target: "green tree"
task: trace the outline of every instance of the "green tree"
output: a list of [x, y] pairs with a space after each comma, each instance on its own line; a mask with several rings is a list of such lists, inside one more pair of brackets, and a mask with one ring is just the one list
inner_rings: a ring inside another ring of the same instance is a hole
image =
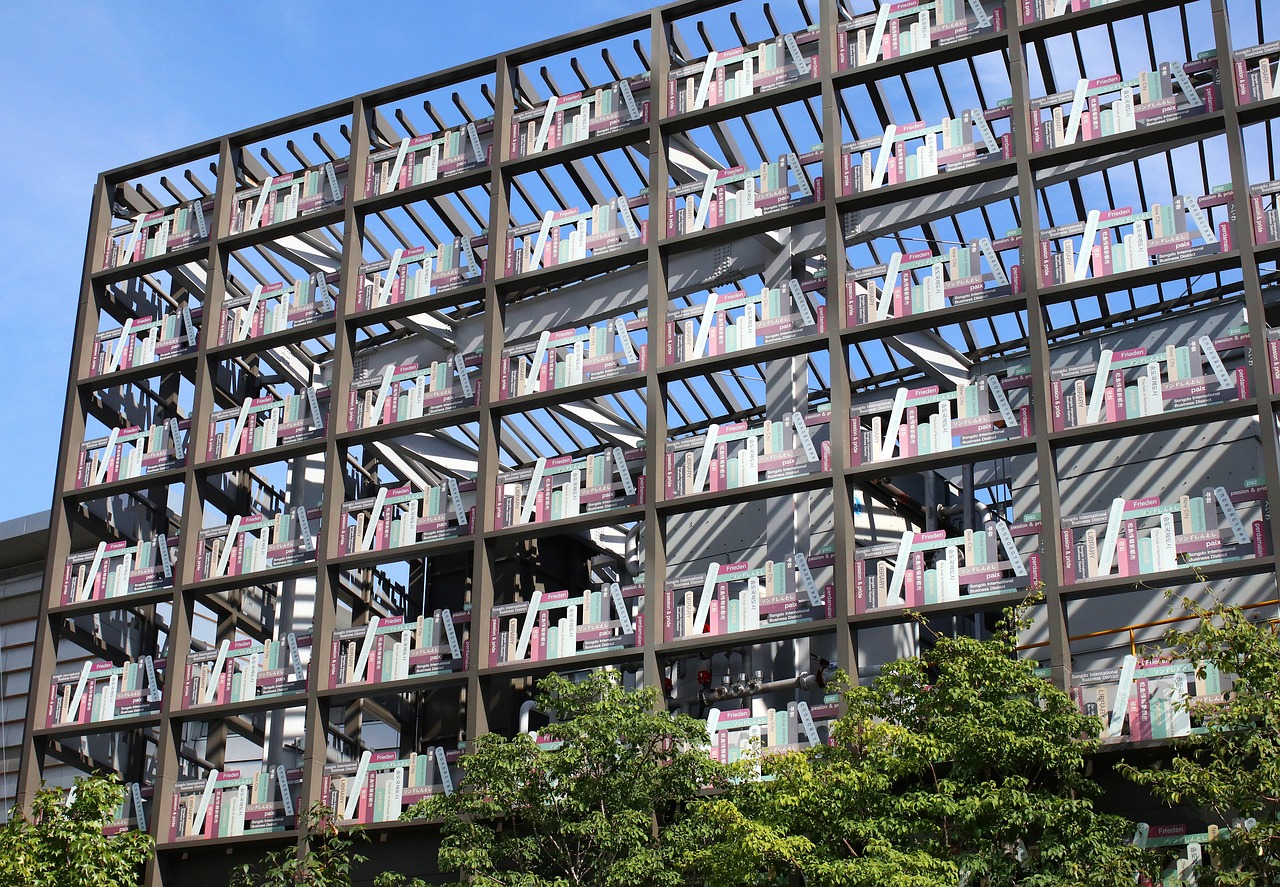
[[1203, 847], [1209, 863], [1195, 873], [1199, 885], [1260, 885], [1280, 882], [1280, 823], [1276, 822], [1280, 799], [1280, 638], [1268, 623], [1251, 623], [1243, 610], [1216, 601], [1208, 607], [1186, 597], [1181, 602], [1196, 622], [1192, 629], [1172, 629], [1166, 636], [1166, 654], [1195, 662], [1202, 671], [1206, 662], [1235, 677], [1230, 693], [1220, 702], [1191, 700], [1183, 705], [1207, 730], [1175, 741], [1176, 754], [1168, 768], [1150, 769], [1122, 765], [1121, 770], [1136, 783], [1146, 787], [1168, 804], [1206, 807], [1219, 826], [1217, 838]]
[[1134, 827], [1124, 819], [1099, 813], [1092, 803], [1098, 791], [1086, 776], [1086, 759], [1096, 748], [1100, 722], [1079, 713], [1071, 698], [1037, 675], [1033, 664], [1017, 656], [1013, 613], [1009, 626], [987, 641], [936, 636], [929, 652], [889, 663], [869, 686], [845, 686], [846, 713], [833, 725], [833, 745], [762, 760], [766, 781], [746, 781], [724, 796], [702, 803], [707, 846], [690, 852], [684, 864], [705, 872], [708, 885], [799, 882], [834, 887], [949, 887], [956, 885], [1130, 885], [1146, 857], [1128, 842]]
[[351, 887], [353, 869], [366, 861], [366, 857], [354, 851], [356, 843], [369, 840], [360, 827], [347, 830], [338, 829], [335, 812], [317, 802], [304, 811], [301, 824], [305, 840], [301, 849], [297, 845], [266, 852], [256, 863], [246, 863], [233, 870], [230, 880], [231, 887], [294, 887], [301, 884], [310, 887]]
[[442, 820], [441, 870], [459, 870], [469, 883], [515, 887], [662, 887], [686, 883], [675, 867], [676, 843], [687, 803], [718, 780], [718, 769], [705, 752], [707, 733], [701, 720], [659, 711], [657, 689], [626, 692], [615, 673], [601, 671], [575, 683], [553, 674], [538, 683], [538, 709], [555, 715], [555, 722], [540, 731], [544, 745], [525, 734], [509, 739], [493, 734], [480, 736], [462, 761], [465, 777], [463, 790], [426, 799], [407, 811], [404, 818], [428, 817]]
[[105, 837], [103, 830], [112, 820], [114, 811], [124, 798], [125, 787], [115, 780], [97, 776], [76, 778], [73, 796], [59, 789], [42, 788], [35, 794], [29, 815], [20, 809], [0, 829], [0, 883], [9, 887], [136, 887], [142, 883], [142, 867], [154, 851], [152, 838], [143, 833], [131, 830]]

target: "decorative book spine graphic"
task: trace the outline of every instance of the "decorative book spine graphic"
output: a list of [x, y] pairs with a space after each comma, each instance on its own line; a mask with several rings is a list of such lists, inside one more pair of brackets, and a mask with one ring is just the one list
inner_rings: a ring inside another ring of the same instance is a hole
[[1266, 488], [1261, 480], [1248, 480], [1238, 487], [1205, 487], [1199, 496], [1184, 495], [1165, 504], [1156, 495], [1134, 500], [1115, 498], [1106, 509], [1065, 516], [1061, 520], [1062, 569], [1066, 585], [1112, 576], [1126, 577], [1215, 563], [1270, 556], [1269, 528], [1270, 510]]
[[65, 605], [93, 600], [102, 600], [166, 588], [172, 585], [179, 540], [178, 536], [168, 537], [162, 534], [152, 539], [139, 542], [124, 540], [111, 543], [101, 542], [96, 549], [72, 554], [65, 562], [61, 602]]
[[205, 778], [176, 782], [170, 803], [169, 840], [209, 839], [288, 830], [297, 826], [297, 806], [300, 798], [302, 770], [275, 766], [252, 772], [238, 770], [210, 771]]
[[109, 821], [103, 828], [103, 836], [111, 836], [129, 831], [147, 832], [150, 823], [153, 809], [154, 791], [151, 786], [131, 782], [125, 784], [123, 797], [112, 813]]
[[111, 229], [108, 234], [102, 265], [103, 269], [118, 267], [129, 263], [164, 255], [208, 240], [213, 208], [213, 199], [200, 199], [165, 209], [138, 215], [131, 222]]
[[805, 701], [788, 703], [785, 708], [770, 708], [757, 715], [749, 708], [722, 711], [714, 708], [709, 712], [707, 720], [711, 757], [723, 763], [732, 763], [762, 754], [778, 754], [830, 743], [830, 725], [839, 715], [838, 700], [833, 696], [826, 696], [821, 703], [811, 705]]
[[396, 366], [388, 365], [353, 382], [350, 388], [347, 409], [348, 428], [353, 430], [415, 419], [451, 410], [477, 405], [479, 401], [479, 371], [483, 357], [482, 353], [460, 354], [456, 352], [442, 359], [421, 363], [414, 361]]
[[1233, 65], [1232, 72], [1234, 80], [1237, 103], [1243, 105], [1269, 100], [1280, 96], [1280, 41], [1273, 41], [1268, 43], [1237, 50], [1232, 53]]
[[845, 283], [845, 324], [853, 326], [935, 311], [1022, 292], [1022, 271], [1017, 259], [1022, 245], [1021, 232], [1016, 230], [995, 241], [982, 237], [950, 248], [944, 256], [926, 249], [904, 254], [894, 250], [887, 263], [848, 271]]
[[182, 708], [249, 702], [253, 700], [302, 692], [307, 687], [309, 654], [313, 639], [308, 635], [290, 632], [279, 640], [257, 641], [250, 639], [221, 641], [217, 648], [188, 655], [185, 665]]
[[808, 554], [794, 553], [781, 560], [768, 560], [759, 567], [745, 561], [722, 564], [712, 562], [704, 573], [670, 581], [664, 586], [664, 642], [707, 634], [716, 636], [777, 626], [834, 618], [834, 585], [829, 580], [820, 585], [813, 574], [832, 565], [835, 557], [830, 548]]
[[300, 506], [289, 511], [282, 511], [271, 517], [259, 514], [233, 516], [231, 524], [200, 530], [196, 572], [201, 579], [214, 579], [280, 568], [312, 560], [315, 555], [315, 538], [320, 529], [321, 508], [309, 509]]
[[648, 345], [642, 338], [647, 330], [647, 318], [643, 315], [629, 319], [624, 317], [611, 318], [587, 327], [542, 332], [536, 341], [503, 349], [499, 397], [504, 399], [632, 374], [642, 374], [647, 370], [649, 356]]
[[892, 398], [856, 405], [851, 409], [851, 466], [892, 459], [933, 454], [1002, 441], [1030, 437], [1032, 433], [1031, 378], [1025, 367], [1013, 367], [1004, 377], [986, 373], [947, 392], [937, 385], [916, 389], [899, 387]]
[[[689, 234], [735, 222], [747, 220], [792, 207], [819, 202], [824, 199], [824, 177], [820, 174], [824, 150], [819, 146], [803, 154], [790, 153], [751, 169], [741, 166], [713, 172], [703, 181], [678, 186], [668, 189], [665, 224], [667, 237]], [[809, 172], [816, 165], [816, 174]]]
[[520, 661], [542, 661], [642, 645], [644, 641], [644, 585], [640, 584], [622, 586], [617, 583], [604, 583], [595, 588], [578, 593], [567, 590], [550, 592], [534, 591], [529, 601], [495, 605], [490, 612], [489, 666]]
[[476, 483], [474, 479], [459, 481], [450, 477], [445, 483], [417, 491], [410, 485], [393, 488], [379, 488], [375, 496], [343, 503], [339, 543], [339, 551], [344, 554], [383, 550], [472, 534], [475, 526], [475, 497]]
[[581, 212], [577, 206], [558, 211], [548, 210], [540, 221], [514, 227], [508, 230], [504, 270], [504, 276], [509, 277], [642, 245], [648, 243], [647, 194], [631, 198], [620, 196]]
[[136, 426], [112, 430], [108, 437], [87, 440], [81, 445], [77, 469], [76, 488], [139, 477], [185, 465], [190, 427], [190, 420], [171, 419], [153, 425], [145, 430]]
[[970, 168], [986, 163], [1012, 159], [1013, 153], [1012, 134], [1007, 131], [997, 135], [993, 127], [997, 121], [1007, 121], [1011, 114], [1011, 100], [1006, 100], [990, 110], [971, 109], [932, 125], [922, 121], [899, 125], [890, 124], [882, 135], [845, 144], [841, 149], [840, 194], [845, 196]]
[[827, 309], [825, 301], [826, 278], [818, 278], [802, 283], [794, 279], [779, 287], [766, 287], [754, 294], [741, 291], [709, 294], [703, 304], [668, 311], [665, 341], [668, 365], [698, 358], [736, 352], [807, 335], [826, 333]]
[[1024, 24], [1029, 24], [1050, 19], [1077, 12], [1106, 5], [1118, 0], [1020, 0], [1021, 19]]
[[857, 614], [887, 607], [914, 607], [1037, 587], [1041, 577], [1038, 539], [1042, 524], [1037, 514], [1012, 525], [998, 519], [964, 531], [960, 536], [948, 537], [945, 530], [917, 533], [907, 529], [898, 540], [859, 547], [854, 554], [854, 609]]
[[240, 406], [217, 411], [211, 416], [205, 456], [206, 461], [243, 455], [321, 437], [327, 422], [331, 397], [330, 389], [311, 387], [278, 400], [272, 395], [245, 399]]
[[491, 163], [495, 121], [491, 118], [474, 121], [441, 132], [405, 138], [398, 145], [371, 152], [367, 162], [364, 192], [366, 197], [395, 191], [444, 179], [487, 166]]
[[1054, 432], [1081, 426], [1140, 418], [1168, 412], [1245, 399], [1252, 396], [1248, 370], [1249, 328], [1243, 325], [1228, 329], [1215, 339], [1203, 334], [1178, 345], [1171, 343], [1151, 353], [1144, 347], [1121, 350], [1100, 349], [1096, 361], [1050, 370], [1050, 392]]
[[1041, 151], [1076, 143], [1090, 141], [1219, 110], [1222, 106], [1217, 57], [1210, 51], [1194, 61], [1165, 61], [1155, 69], [1127, 79], [1119, 75], [1079, 80], [1073, 89], [1031, 100], [1032, 151]]
[[1280, 209], [1277, 205], [1277, 193], [1280, 193], [1280, 181], [1272, 181], [1249, 186], [1250, 218], [1254, 242], [1257, 246], [1262, 246], [1280, 241]]
[[646, 504], [645, 450], [641, 449], [623, 450], [620, 446], [579, 457], [565, 456], [538, 459], [533, 467], [498, 474], [495, 502], [497, 528], [529, 523], [538, 523], [595, 512]]
[[1231, 251], [1233, 247], [1233, 223], [1230, 217], [1233, 192], [1230, 185], [1222, 185], [1206, 196], [1175, 196], [1169, 205], [1156, 204], [1147, 212], [1134, 212], [1131, 207], [1109, 210], [1090, 210], [1087, 220], [1042, 231], [1038, 260], [1041, 285], [1047, 287], [1147, 268], [1153, 265], [1187, 261]]
[[147, 365], [193, 352], [198, 346], [198, 322], [202, 317], [202, 309], [185, 307], [175, 312], [127, 319], [121, 327], [95, 334], [89, 374], [96, 376]]
[[300, 171], [277, 176], [267, 176], [259, 185], [239, 190], [235, 195], [231, 226], [232, 233], [239, 233], [302, 217], [340, 204], [345, 198], [348, 166], [346, 161], [329, 162]]
[[818, 49], [819, 32], [815, 29], [780, 35], [773, 40], [750, 46], [743, 46], [719, 52], [713, 51], [702, 61], [674, 69], [668, 75], [666, 115], [668, 117], [745, 98], [820, 76]]
[[389, 259], [361, 265], [361, 286], [356, 301], [356, 310], [369, 310], [414, 300], [430, 295], [481, 283], [486, 260], [480, 251], [487, 245], [487, 236], [459, 237], [440, 242], [434, 251], [425, 246], [395, 250]]
[[321, 788], [322, 802], [338, 812], [338, 818], [345, 822], [372, 823], [398, 820], [404, 810], [431, 795], [452, 793], [462, 777], [459, 750], [447, 751], [441, 746], [430, 746], [419, 752], [412, 752], [403, 757], [396, 751], [381, 752], [365, 751], [357, 762], [325, 764]]
[[86, 724], [159, 714], [167, 662], [144, 656], [118, 666], [108, 662], [84, 662], [77, 670], [55, 673], [51, 678], [45, 725], [49, 727], [72, 724]]
[[1006, 26], [1005, 4], [999, 0], [954, 0], [933, 4], [917, 0], [880, 4], [876, 12], [857, 16], [839, 26], [836, 36], [836, 53], [838, 66], [842, 70], [871, 65], [877, 62], [948, 45], [980, 33], [1003, 32]]
[[251, 293], [227, 299], [224, 303], [224, 311], [219, 323], [218, 344], [227, 344], [290, 329], [332, 316], [335, 310], [336, 289], [339, 277], [338, 273], [318, 271], [308, 277], [300, 277], [288, 283], [282, 281], [267, 285], [255, 287]]
[[797, 411], [780, 420], [767, 420], [754, 426], [747, 422], [719, 425], [713, 423], [706, 433], [666, 444], [665, 458], [665, 489], [667, 498], [721, 491], [830, 470], [830, 412], [824, 411], [804, 415]]
[[470, 653], [469, 628], [472, 614], [466, 608], [456, 613], [446, 607], [408, 621], [403, 617], [372, 617], [368, 625], [335, 631], [332, 636], [329, 681], [330, 687], [364, 683], [371, 684], [456, 672], [467, 669]]
[[648, 125], [651, 111], [650, 94], [652, 88], [648, 73], [589, 90], [551, 97], [543, 106], [513, 114], [509, 134], [510, 157], [518, 158], [604, 136], [635, 127]]

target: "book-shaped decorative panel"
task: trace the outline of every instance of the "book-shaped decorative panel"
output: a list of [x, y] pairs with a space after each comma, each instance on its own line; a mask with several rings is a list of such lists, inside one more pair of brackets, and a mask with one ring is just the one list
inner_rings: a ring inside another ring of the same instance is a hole
[[200, 580], [240, 575], [285, 567], [315, 559], [315, 538], [320, 529], [322, 509], [300, 506], [290, 511], [283, 511], [272, 517], [256, 514], [232, 516], [231, 524], [201, 529], [195, 573]]
[[1032, 436], [1031, 377], [1024, 367], [1015, 367], [1005, 376], [985, 375], [946, 391], [935, 385], [914, 389], [898, 387], [893, 397], [857, 405], [851, 409], [851, 465], [938, 453], [1007, 440], [1026, 438]]
[[1068, 283], [1229, 252], [1233, 249], [1232, 223], [1229, 217], [1233, 194], [1230, 184], [1216, 187], [1209, 196], [1175, 196], [1170, 204], [1156, 204], [1149, 210], [1136, 212], [1130, 207], [1090, 211], [1086, 220], [1043, 230], [1040, 236], [1039, 271], [1041, 287]]
[[202, 308], [191, 309], [185, 306], [177, 312], [158, 315], [126, 319], [122, 326], [95, 334], [89, 374], [95, 376], [107, 375], [120, 370], [143, 366], [194, 352], [198, 346], [199, 323], [202, 317]]
[[768, 560], [761, 564], [744, 561], [720, 564], [712, 561], [702, 573], [668, 580], [664, 587], [663, 642], [706, 635], [720, 636], [768, 627], [809, 622], [832, 618], [835, 614], [835, 593], [832, 581], [834, 553], [829, 547], [809, 553], [796, 552], [781, 560]]
[[311, 387], [279, 399], [270, 394], [255, 398], [246, 398], [240, 406], [213, 412], [211, 417], [205, 459], [209, 461], [268, 450], [279, 446], [322, 437], [330, 406], [330, 389]]
[[338, 821], [365, 823], [397, 821], [404, 811], [417, 802], [435, 794], [452, 794], [464, 775], [458, 761], [462, 754], [459, 750], [446, 751], [443, 747], [436, 746], [401, 757], [398, 752], [364, 752], [358, 762], [325, 764], [321, 792], [323, 802], [337, 813]]
[[1010, 128], [1011, 100], [1005, 100], [992, 110], [971, 109], [932, 125], [922, 121], [887, 126], [883, 134], [842, 145], [841, 152], [840, 195], [846, 196], [957, 171], [1012, 158], [1014, 149]]
[[823, 702], [810, 706], [806, 701], [791, 702], [781, 709], [768, 708], [762, 715], [754, 715], [751, 708], [724, 710], [713, 708], [708, 712], [707, 721], [711, 757], [723, 763], [731, 763], [758, 755], [790, 752], [828, 743], [831, 724], [839, 715], [839, 696], [825, 696]]
[[648, 196], [643, 195], [636, 197], [617, 197], [583, 211], [574, 206], [563, 210], [548, 210], [541, 220], [510, 228], [507, 233], [504, 276], [508, 277], [642, 245], [648, 243]]
[[184, 466], [190, 437], [190, 420], [173, 418], [145, 429], [135, 426], [113, 429], [107, 437], [88, 440], [81, 444], [75, 486], [81, 488], [103, 483], [138, 477]]
[[725, 103], [820, 76], [819, 57], [819, 32], [815, 29], [780, 35], [771, 41], [722, 51], [711, 51], [706, 58], [695, 63], [672, 69], [668, 76], [666, 117]]
[[1050, 388], [1054, 431], [1094, 424], [1118, 421], [1244, 399], [1250, 397], [1248, 327], [1234, 327], [1217, 337], [1202, 335], [1179, 344], [1170, 343], [1150, 354], [1145, 346], [1122, 350], [1101, 349], [1096, 359], [1087, 363], [1050, 370]]
[[514, 159], [634, 128], [648, 126], [651, 110], [651, 77], [645, 73], [594, 89], [588, 89], [551, 98], [540, 106], [513, 114], [510, 130], [510, 156]]
[[929, 3], [924, 0], [904, 0], [904, 2], [882, 2], [876, 12], [857, 16], [840, 24], [836, 33], [838, 66], [842, 70], [862, 67], [937, 47], [945, 46], [976, 35], [1004, 31], [1007, 25], [1004, 0], [946, 0], [940, 3]]
[[453, 613], [448, 609], [438, 609], [431, 616], [423, 615], [408, 621], [402, 616], [371, 617], [367, 625], [338, 630], [332, 635], [329, 682], [330, 688], [352, 685], [370, 685], [431, 675], [447, 674], [466, 670], [470, 656], [470, 612]]
[[109, 232], [103, 259], [103, 268], [113, 268], [129, 263], [167, 254], [208, 240], [212, 221], [213, 199], [195, 200], [173, 207], [135, 216], [133, 223], [112, 228]]
[[184, 710], [205, 706], [251, 702], [257, 699], [277, 697], [304, 692], [307, 686], [312, 639], [309, 635], [289, 631], [282, 639], [262, 641], [252, 639], [222, 640], [216, 649], [190, 654], [186, 659], [181, 706]]
[[1040, 517], [1033, 517], [1013, 524], [996, 519], [948, 538], [946, 529], [924, 532], [904, 531], [898, 541], [859, 547], [854, 554], [854, 609], [857, 614], [883, 608], [923, 606], [1037, 587], [1041, 581], [1039, 550]]
[[126, 718], [159, 714], [164, 682], [165, 660], [156, 660], [148, 655], [119, 665], [108, 662], [84, 662], [79, 668], [55, 673], [51, 680], [45, 726], [50, 727], [66, 725], [99, 723]]
[[346, 502], [342, 506], [342, 524], [339, 537], [339, 551], [344, 554], [384, 550], [473, 534], [475, 527], [475, 497], [476, 483], [474, 479], [459, 481], [449, 477], [444, 484], [430, 486], [423, 490], [407, 485], [393, 488], [381, 487], [374, 496]]
[[1280, 41], [1273, 41], [1268, 43], [1233, 51], [1233, 75], [1238, 105], [1245, 105], [1274, 98], [1280, 95]]
[[353, 382], [349, 392], [347, 421], [349, 431], [419, 418], [479, 404], [480, 372], [483, 356], [480, 352], [465, 354], [455, 352], [446, 360], [419, 362], [415, 360], [397, 366], [388, 364], [378, 372], [367, 372]]
[[647, 316], [615, 317], [587, 326], [541, 332], [539, 339], [503, 349], [499, 399], [504, 400], [519, 396], [627, 375], [643, 375], [648, 367]]
[[797, 206], [819, 203], [824, 199], [824, 180], [821, 171], [824, 150], [819, 146], [803, 154], [790, 153], [752, 168], [738, 166], [709, 173], [703, 180], [672, 187], [667, 192], [666, 219], [666, 237], [692, 233], [758, 217]]
[[665, 458], [665, 495], [667, 499], [750, 486], [764, 482], [806, 475], [830, 470], [830, 412], [821, 410], [807, 415], [795, 410], [786, 419], [720, 424], [712, 423], [704, 433], [667, 443]]
[[668, 309], [666, 329], [666, 364], [670, 365], [703, 357], [738, 352], [799, 337], [827, 333], [826, 277], [802, 282], [792, 278], [783, 286], [762, 288], [758, 294], [741, 291], [704, 293], [705, 301], [685, 307]]
[[1266, 334], [1270, 387], [1272, 394], [1280, 393], [1280, 329], [1268, 329]]
[[1276, 195], [1280, 192], [1280, 181], [1271, 181], [1252, 185], [1249, 189], [1250, 213], [1254, 243], [1259, 246], [1280, 242], [1280, 208], [1278, 208]]
[[108, 822], [103, 829], [104, 836], [110, 836], [130, 831], [148, 832], [154, 806], [154, 790], [152, 786], [132, 782], [125, 784], [123, 799], [114, 809]]
[[356, 300], [356, 310], [361, 311], [401, 303], [466, 286], [480, 284], [483, 279], [485, 259], [480, 250], [487, 245], [487, 236], [473, 237], [457, 237], [442, 243], [434, 250], [424, 246], [395, 250], [391, 258], [361, 265], [361, 288]]
[[372, 152], [367, 160], [364, 196], [383, 194], [455, 176], [489, 165], [491, 161], [494, 123], [491, 117], [439, 132], [404, 138], [397, 146]]
[[944, 255], [927, 248], [904, 254], [896, 251], [890, 255], [888, 262], [869, 267], [848, 269], [845, 284], [845, 324], [852, 326], [925, 313], [1022, 292], [1023, 279], [1019, 262], [1023, 236], [1018, 230], [996, 240], [982, 237], [949, 248]]
[[267, 175], [260, 185], [236, 190], [231, 226], [232, 233], [239, 233], [302, 217], [338, 205], [345, 199], [348, 165], [345, 161], [329, 162], [297, 172], [274, 176]]
[[644, 642], [644, 584], [621, 586], [616, 582], [578, 593], [567, 590], [547, 592], [535, 590], [528, 601], [495, 605], [490, 612], [489, 666], [512, 662], [537, 662], [642, 646]]
[[645, 450], [615, 447], [582, 456], [539, 457], [533, 467], [499, 473], [497, 483], [495, 509], [495, 528], [547, 522], [580, 515], [645, 504], [646, 500]]
[[1103, 724], [1102, 738], [1115, 740], [1126, 738], [1130, 741], [1173, 738], [1203, 732], [1203, 728], [1194, 725], [1186, 707], [1188, 703], [1210, 703], [1222, 700], [1224, 691], [1230, 687], [1230, 679], [1209, 663], [1196, 664], [1186, 661], [1144, 660], [1128, 654], [1120, 667], [1072, 674], [1071, 695], [1082, 713], [1100, 718]]
[[238, 770], [210, 771], [205, 779], [180, 781], [175, 784], [171, 802], [168, 835], [170, 841], [209, 839], [288, 830], [297, 826], [297, 812], [302, 784], [302, 768], [288, 769], [281, 765], [252, 772]]
[[313, 276], [297, 279], [290, 283], [280, 281], [264, 286], [256, 286], [250, 294], [237, 296], [223, 301], [224, 311], [219, 325], [218, 344], [227, 344], [302, 326], [309, 323], [333, 317], [335, 310], [334, 294], [339, 278], [338, 272], [317, 271]]
[[1074, 89], [1031, 100], [1031, 139], [1033, 151], [1040, 151], [1084, 141], [1090, 141], [1154, 125], [1221, 110], [1221, 89], [1218, 79], [1218, 61], [1211, 55], [1191, 62], [1161, 62], [1157, 69], [1128, 79], [1118, 74], [1096, 79], [1080, 79]]
[[1157, 495], [1131, 500], [1115, 498], [1109, 508], [1064, 516], [1060, 520], [1063, 580], [1068, 585], [1111, 576], [1129, 577], [1188, 567], [1269, 556], [1270, 507], [1264, 482], [1257, 478], [1230, 489], [1225, 486], [1205, 487], [1200, 496], [1185, 495], [1164, 504]]
[[1023, 24], [1029, 24], [1062, 16], [1071, 13], [1099, 7], [1113, 3], [1119, 0], [1020, 0], [1021, 6], [1021, 15]]
[[110, 599], [172, 586], [179, 543], [179, 536], [167, 537], [161, 533], [153, 539], [135, 543], [131, 541], [100, 542], [96, 549], [71, 554], [66, 560], [60, 604], [64, 605]]

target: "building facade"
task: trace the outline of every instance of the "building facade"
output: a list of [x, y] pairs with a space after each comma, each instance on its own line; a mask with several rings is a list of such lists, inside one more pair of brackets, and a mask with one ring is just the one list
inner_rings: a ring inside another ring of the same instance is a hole
[[95, 188], [53, 513], [21, 784], [27, 793], [53, 764], [117, 772], [131, 787], [118, 826], [147, 828], [159, 841], [150, 883], [215, 883], [237, 851], [292, 840], [300, 806], [319, 798], [395, 847], [420, 846], [430, 827], [392, 824], [415, 799], [454, 787], [468, 738], [538, 728], [531, 687], [540, 674], [614, 667], [630, 682], [662, 685], [668, 705], [707, 718], [716, 754], [729, 757], [754, 736], [773, 749], [823, 741], [836, 705], [813, 677], [838, 666], [862, 678], [930, 643], [908, 611], [926, 613], [933, 631], [983, 635], [1005, 607], [1041, 592], [1023, 641], [1051, 679], [1106, 718], [1114, 742], [1164, 738], [1125, 717], [1141, 643], [1160, 637], [1168, 588], [1275, 610], [1277, 538], [1268, 496], [1280, 481], [1275, 412], [1280, 353], [1269, 331], [1280, 239], [1273, 160], [1277, 36], [1260, 3], [953, 0], [935, 4], [820, 1], [774, 6], [689, 0], [388, 87], [104, 173]]

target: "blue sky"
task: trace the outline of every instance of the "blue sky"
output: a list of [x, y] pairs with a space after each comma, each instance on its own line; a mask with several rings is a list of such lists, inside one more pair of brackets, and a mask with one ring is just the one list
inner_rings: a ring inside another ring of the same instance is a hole
[[[339, 2], [200, 2], [115, 4], [53, 1], [5, 13], [6, 49], [0, 56], [0, 127], [6, 137], [0, 140], [0, 414], [8, 418], [0, 434], [0, 521], [46, 509], [50, 505], [92, 186], [98, 172], [358, 93], [645, 9], [644, 0], [577, 0], [551, 8], [541, 3]], [[414, 31], [424, 35], [425, 43], [414, 44]]]

